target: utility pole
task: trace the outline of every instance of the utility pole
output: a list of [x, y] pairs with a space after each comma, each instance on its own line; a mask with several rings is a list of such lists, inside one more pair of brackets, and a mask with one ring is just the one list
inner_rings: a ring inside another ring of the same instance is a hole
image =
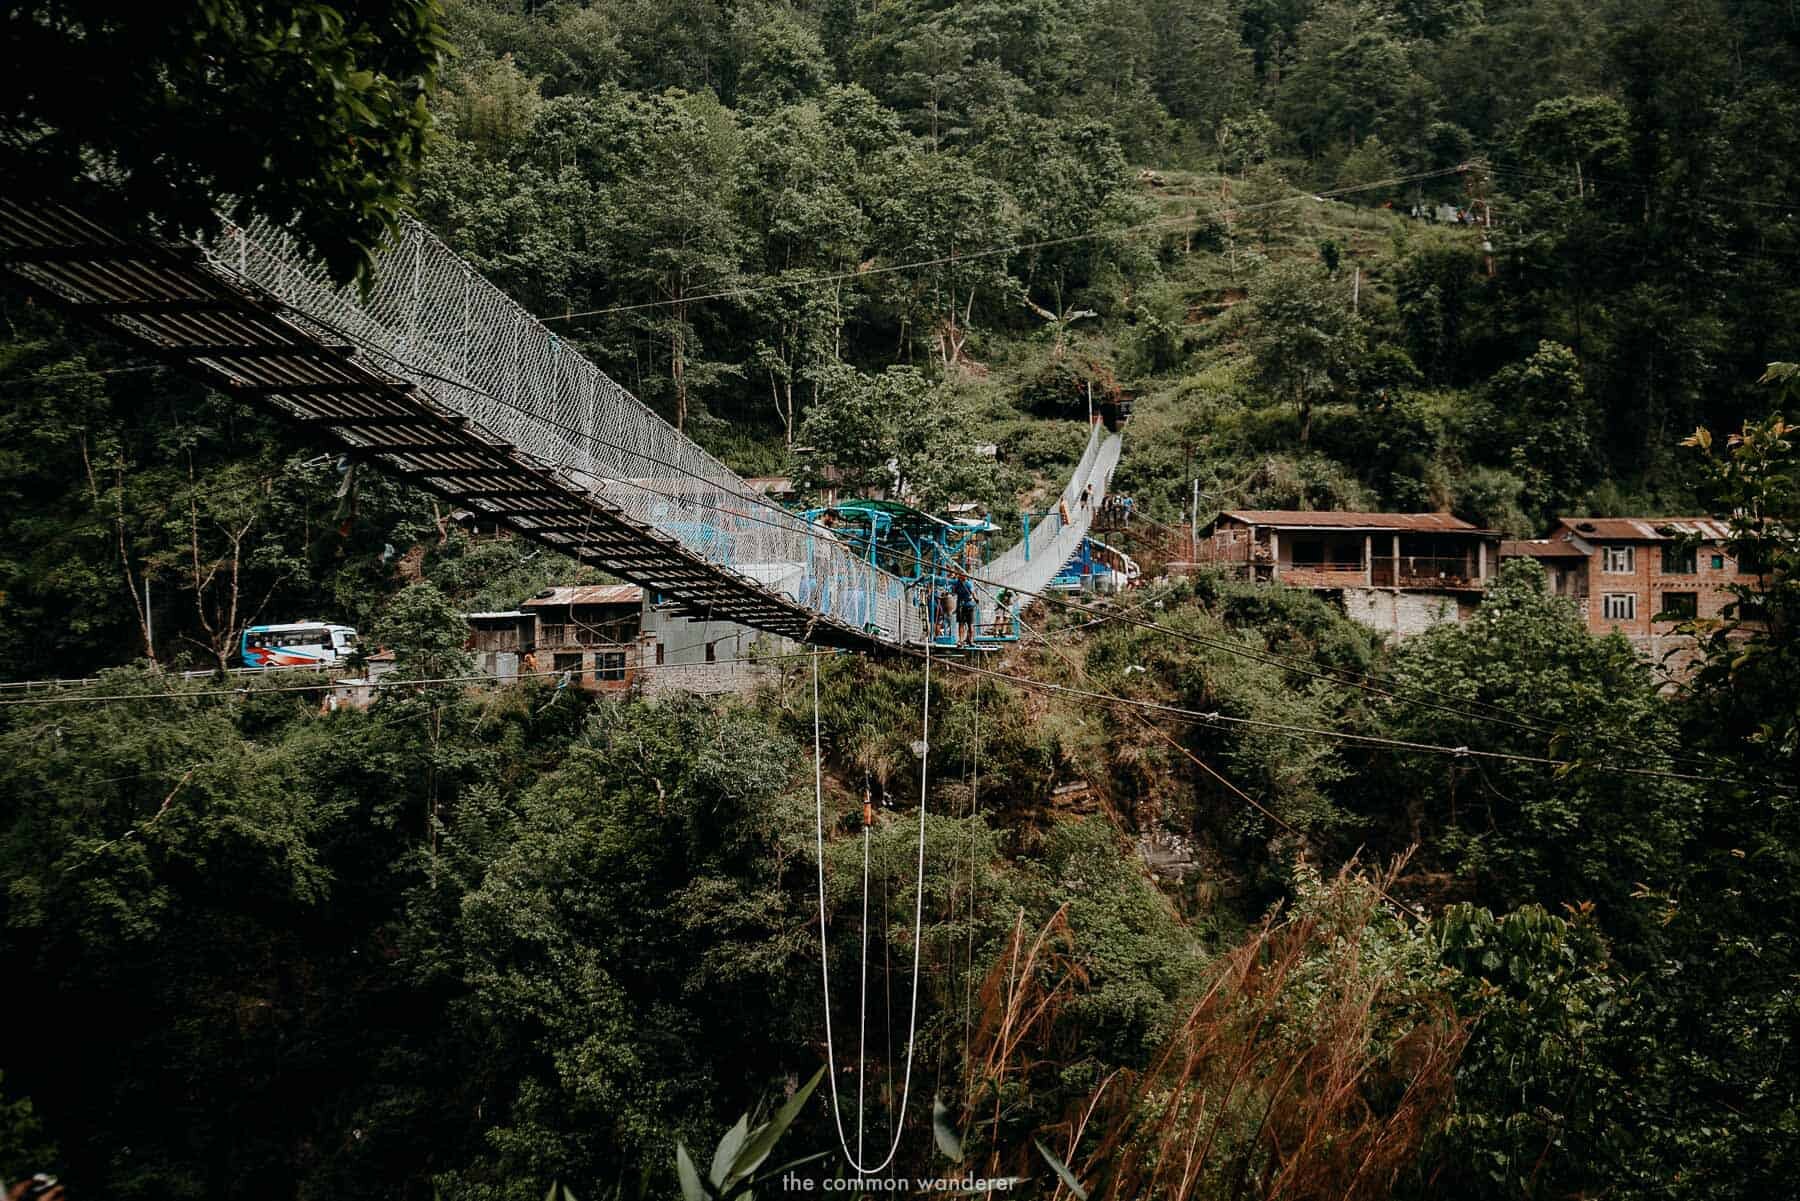
[[152, 623], [151, 596], [151, 584], [149, 575], [146, 571], [144, 578], [144, 628], [147, 654], [154, 663], [154, 652]]
[[1360, 281], [1360, 264], [1354, 268], [1353, 281], [1353, 313], [1359, 313]]
[[1190, 516], [1190, 563], [1198, 561], [1197, 548], [1198, 510], [1199, 497], [1198, 477], [1192, 481], [1192, 508]]

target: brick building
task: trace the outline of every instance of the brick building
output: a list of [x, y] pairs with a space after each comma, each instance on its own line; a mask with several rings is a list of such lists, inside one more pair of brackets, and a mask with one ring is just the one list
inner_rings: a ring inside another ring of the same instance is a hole
[[1689, 620], [1718, 618], [1735, 597], [1727, 590], [1731, 585], [1755, 583], [1755, 574], [1744, 572], [1724, 547], [1729, 534], [1726, 524], [1711, 517], [1663, 517], [1643, 518], [1561, 517], [1546, 539], [1502, 544], [1502, 557], [1532, 557], [1547, 566], [1553, 591], [1575, 602], [1590, 631], [1598, 635], [1618, 630], [1653, 661], [1678, 677], [1685, 668], [1692, 637], [1677, 632], [1680, 625]]
[[466, 614], [470, 632], [466, 646], [475, 654], [478, 671], [505, 680], [567, 672], [572, 686], [598, 692], [651, 694], [668, 691], [696, 693], [747, 692], [767, 677], [767, 671], [753, 660], [753, 651], [777, 652], [788, 648], [786, 641], [734, 623], [683, 618], [657, 607], [654, 597], [634, 584], [550, 588], [507, 611]]
[[1497, 566], [1500, 536], [1445, 513], [1405, 514], [1393, 513], [1237, 510], [1220, 514], [1196, 550], [1199, 563], [1223, 568], [1248, 579], [1282, 583], [1334, 595], [1354, 621], [1403, 637], [1444, 621], [1463, 620], [1471, 613]]
[[529, 656], [538, 671], [570, 672], [571, 684], [596, 691], [623, 691], [630, 688], [641, 666], [654, 652], [654, 643], [642, 638], [644, 591], [635, 584], [551, 588], [521, 603], [518, 608], [535, 619], [534, 649]]

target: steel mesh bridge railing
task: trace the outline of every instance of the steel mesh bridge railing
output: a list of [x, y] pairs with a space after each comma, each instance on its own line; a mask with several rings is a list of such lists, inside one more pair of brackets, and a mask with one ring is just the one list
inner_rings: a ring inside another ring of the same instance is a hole
[[772, 503], [665, 421], [489, 282], [416, 221], [378, 254], [370, 294], [333, 286], [324, 269], [299, 252], [287, 234], [264, 220], [228, 225], [208, 250], [214, 264], [275, 295], [328, 340], [342, 339], [372, 366], [412, 383], [496, 443], [510, 445], [626, 521], [674, 539], [705, 562], [822, 615], [894, 642], [916, 637], [918, 620], [900, 579], [860, 559], [832, 535]]
[[[1101, 426], [1096, 424], [1075, 471], [1061, 494], [1059, 509], [1066, 509], [1071, 519], [1064, 523], [1059, 516], [1047, 517], [1030, 531], [1030, 536], [990, 561], [983, 573], [985, 578], [1024, 597], [1040, 593], [1079, 550], [1105, 497], [1122, 449], [1119, 434], [1105, 435]], [[1082, 503], [1083, 490], [1087, 490], [1087, 504]]]

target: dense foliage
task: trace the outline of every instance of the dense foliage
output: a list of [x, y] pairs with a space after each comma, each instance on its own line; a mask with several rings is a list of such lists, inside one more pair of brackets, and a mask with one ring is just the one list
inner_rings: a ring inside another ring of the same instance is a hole
[[[222, 192], [291, 223], [347, 278], [402, 204], [585, 353], [738, 470], [828, 488], [1039, 510], [1079, 451], [1090, 406], [1137, 401], [1116, 486], [1139, 501], [1132, 548], [1149, 567], [1183, 551], [1186, 521], [1231, 506], [1435, 508], [1527, 537], [1560, 512], [1732, 514], [1733, 554], [1765, 570], [1721, 622], [1696, 625], [1703, 660], [1686, 688], [1663, 690], [1625, 641], [1595, 638], [1528, 564], [1508, 567], [1473, 618], [1392, 646], [1314, 595], [1200, 575], [1137, 598], [1132, 621], [1042, 608], [1002, 682], [934, 669], [929, 772], [919, 762], [924, 675], [913, 665], [831, 658], [821, 668], [825, 944], [839, 1072], [795, 1118], [779, 1158], [837, 1147], [830, 1096], [850, 1121], [856, 974], [868, 957], [869, 1142], [885, 1146], [903, 1083], [912, 963], [920, 963], [918, 1034], [900, 1170], [1046, 1174], [1148, 1197], [1766, 1198], [1796, 1177], [1797, 755], [1795, 389], [1800, 319], [1792, 196], [1800, 182], [1800, 16], [1769, 0], [596, 0], [139, 6], [36, 0], [0, 17], [0, 139], [8, 178], [195, 229]], [[676, 1145], [711, 1148], [762, 1101], [800, 1090], [824, 1059], [809, 664], [782, 666], [748, 699], [596, 700], [574, 689], [407, 684], [363, 709], [321, 707], [317, 681], [183, 681], [167, 668], [226, 668], [246, 624], [313, 616], [348, 622], [396, 653], [396, 680], [443, 681], [469, 672], [461, 614], [596, 577], [66, 323], [38, 298], [0, 289], [0, 679], [106, 674], [87, 691], [1, 697], [0, 956], [13, 1002], [0, 1052], [0, 1175], [55, 1165], [83, 1196], [537, 1198], [556, 1180], [578, 1195], [674, 1195]], [[914, 894], [921, 798], [928, 869]], [[1134, 715], [1093, 691], [1163, 707]]]

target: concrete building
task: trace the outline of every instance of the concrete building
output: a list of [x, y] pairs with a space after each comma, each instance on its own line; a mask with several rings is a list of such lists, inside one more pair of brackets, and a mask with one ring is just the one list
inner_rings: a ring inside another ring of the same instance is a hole
[[1397, 636], [1409, 635], [1444, 621], [1465, 620], [1497, 568], [1500, 536], [1447, 514], [1237, 510], [1220, 514], [1197, 549], [1200, 563], [1227, 569], [1247, 579], [1283, 583], [1333, 595], [1353, 620]]
[[767, 669], [749, 660], [757, 653], [782, 653], [798, 644], [736, 623], [683, 618], [661, 609], [647, 598], [642, 611], [642, 627], [658, 670], [649, 672], [642, 688], [649, 693], [676, 691], [701, 694], [746, 693], [767, 677]]

